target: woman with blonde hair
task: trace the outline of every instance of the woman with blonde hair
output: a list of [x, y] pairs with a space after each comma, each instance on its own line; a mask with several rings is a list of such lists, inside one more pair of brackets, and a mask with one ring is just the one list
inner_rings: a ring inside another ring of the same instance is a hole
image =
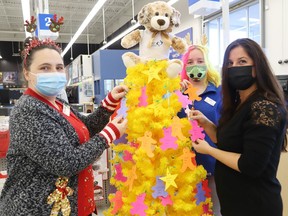
[[[192, 101], [192, 105], [189, 105], [189, 108], [192, 109], [201, 110], [210, 121], [217, 125], [220, 117], [221, 100], [220, 75], [212, 65], [208, 59], [208, 51], [206, 47], [202, 45], [191, 45], [183, 56], [182, 58], [183, 64], [183, 68], [181, 74], [181, 87], [183, 93], [191, 83], [194, 88], [197, 88], [197, 95], [202, 98], [200, 101]], [[196, 153], [196, 161], [198, 165], [203, 165], [207, 171], [208, 175], [207, 175], [209, 186], [212, 192], [213, 211], [214, 215], [220, 216], [220, 207], [216, 191], [214, 180], [214, 171], [216, 160], [209, 155], [199, 154], [201, 153]], [[211, 146], [216, 147], [216, 146], [206, 134], [205, 139]], [[186, 113], [183, 109], [178, 115], [180, 117], [186, 117]]]

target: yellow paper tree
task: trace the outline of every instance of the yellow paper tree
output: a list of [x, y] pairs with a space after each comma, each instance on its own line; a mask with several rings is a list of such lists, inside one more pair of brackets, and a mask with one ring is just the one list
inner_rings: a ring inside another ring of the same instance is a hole
[[180, 78], [168, 78], [166, 73], [167, 61], [150, 61], [145, 64], [137, 64], [135, 67], [127, 68], [127, 76], [124, 82], [130, 89], [124, 102], [118, 112], [118, 114], [125, 112], [128, 120], [128, 125], [126, 137], [127, 142], [123, 143], [118, 143], [112, 146], [115, 156], [112, 161], [113, 167], [113, 174], [110, 183], [116, 187], [117, 193], [108, 195], [112, 206], [105, 212], [105, 215], [119, 215], [123, 216], [134, 215], [144, 216], [149, 215], [188, 215], [190, 216], [213, 215], [211, 211], [212, 205], [206, 178], [206, 170], [201, 166], [197, 166], [195, 160], [195, 154], [191, 149], [191, 136], [197, 129], [197, 122], [190, 122], [187, 118], [179, 119], [177, 115], [181, 108], [186, 106], [189, 101], [187, 96], [183, 96], [179, 90], [180, 86]]

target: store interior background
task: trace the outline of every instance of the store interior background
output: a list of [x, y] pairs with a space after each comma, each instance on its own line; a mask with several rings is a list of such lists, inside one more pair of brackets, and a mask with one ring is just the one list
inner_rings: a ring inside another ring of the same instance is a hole
[[[284, 91], [288, 94], [287, 84], [288, 74], [288, 4], [287, 0], [239, 0], [229, 1], [231, 13], [228, 17], [223, 15], [224, 10], [212, 10], [205, 15], [195, 16], [189, 13], [189, 2], [195, 2], [190, 0], [179, 0], [172, 6], [181, 12], [181, 23], [179, 28], [173, 28], [173, 33], [177, 34], [187, 30], [191, 33], [191, 39], [193, 43], [199, 43], [203, 32], [208, 36], [208, 46], [211, 54], [210, 58], [216, 68], [220, 69], [224, 50], [226, 45], [240, 35], [244, 37], [250, 37], [258, 42], [262, 46], [270, 61], [272, 68], [282, 84]], [[136, 18], [137, 14], [144, 5], [154, 1], [144, 0], [108, 0], [101, 9], [88, 25], [64, 57], [64, 62], [67, 67], [67, 72], [70, 76], [69, 84], [72, 103], [79, 111], [86, 112], [94, 108], [114, 85], [121, 83], [125, 77], [126, 70], [122, 62], [121, 55], [128, 50], [121, 49], [120, 39], [104, 50], [100, 50], [104, 41], [108, 42], [132, 25], [131, 20]], [[21, 58], [19, 54], [22, 48], [25, 37], [21, 1], [17, 0], [0, 1], [0, 57], [0, 98], [4, 99], [4, 90], [9, 90], [11, 97], [8, 104], [0, 104], [0, 120], [4, 119], [0, 125], [0, 131], [8, 124], [6, 120], [12, 107], [19, 94], [25, 90], [26, 83], [21, 72]], [[57, 41], [64, 50], [65, 48], [87, 15], [98, 1], [96, 0], [63, 0], [59, 1], [49, 0], [49, 13], [64, 17], [64, 24], [61, 28]], [[101, 197], [98, 202], [99, 206], [108, 206], [107, 194], [109, 193], [109, 178], [110, 172], [108, 160], [111, 152], [105, 152], [96, 164], [100, 167], [95, 175], [103, 189]], [[283, 153], [279, 169], [279, 176], [283, 189], [282, 193], [284, 206], [284, 216], [288, 216], [288, 174], [284, 164], [288, 164], [288, 155]], [[30, 0], [30, 11], [31, 15], [37, 16], [37, 5], [34, 1]], [[4, 75], [16, 75], [15, 81], [4, 83]], [[0, 160], [0, 171], [6, 171], [6, 162], [4, 156]], [[138, 53], [137, 46], [131, 50]], [[4, 180], [0, 178], [0, 188]], [[80, 92], [79, 86], [85, 90]]]

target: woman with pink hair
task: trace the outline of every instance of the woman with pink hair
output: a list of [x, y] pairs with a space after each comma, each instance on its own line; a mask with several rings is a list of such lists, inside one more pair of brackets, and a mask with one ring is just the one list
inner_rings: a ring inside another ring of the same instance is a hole
[[[182, 93], [186, 90], [189, 84], [192, 84], [193, 88], [197, 88], [197, 93], [202, 99], [199, 101], [192, 101], [192, 105], [189, 105], [189, 108], [199, 110], [208, 118], [217, 125], [218, 121], [220, 117], [221, 97], [221, 89], [219, 86], [221, 81], [220, 79], [220, 75], [214, 68], [211, 64], [208, 59], [208, 51], [206, 47], [201, 45], [191, 45], [183, 56], [182, 60], [183, 62], [183, 68], [181, 74], [181, 83]], [[196, 153], [196, 161], [198, 165], [203, 165], [206, 170], [208, 174], [207, 176], [210, 188], [212, 192], [213, 211], [214, 215], [220, 216], [220, 208], [219, 201], [217, 196], [215, 184], [214, 179], [214, 171], [216, 160], [209, 155], [199, 154], [201, 153]], [[212, 142], [210, 138], [206, 134], [205, 139], [211, 146], [216, 147], [215, 143]], [[184, 109], [177, 115], [180, 117], [187, 117]]]

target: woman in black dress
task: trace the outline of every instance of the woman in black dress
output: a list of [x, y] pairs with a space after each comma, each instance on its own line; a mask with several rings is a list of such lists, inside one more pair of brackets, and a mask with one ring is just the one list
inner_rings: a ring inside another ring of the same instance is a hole
[[275, 76], [273, 74], [268, 61], [260, 46], [251, 39], [245, 38], [234, 41], [227, 47], [224, 58], [222, 70], [222, 88], [223, 104], [220, 121], [217, 127], [210, 121], [199, 111], [195, 110], [191, 110], [189, 118], [196, 119], [210, 137], [217, 145], [218, 149], [211, 146], [204, 140], [198, 140], [192, 145], [197, 152], [210, 155], [216, 158], [215, 178], [217, 191], [219, 197], [222, 216], [282, 216], [282, 211], [281, 186], [276, 176], [281, 150], [284, 148], [283, 143], [286, 121], [286, 111], [283, 91]]

